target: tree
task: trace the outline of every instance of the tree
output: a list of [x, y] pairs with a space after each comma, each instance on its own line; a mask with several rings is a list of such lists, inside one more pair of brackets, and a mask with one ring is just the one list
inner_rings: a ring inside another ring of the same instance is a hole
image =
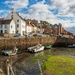
[[43, 24], [50, 24], [50, 23], [46, 21], [42, 21], [41, 19], [40, 23]]

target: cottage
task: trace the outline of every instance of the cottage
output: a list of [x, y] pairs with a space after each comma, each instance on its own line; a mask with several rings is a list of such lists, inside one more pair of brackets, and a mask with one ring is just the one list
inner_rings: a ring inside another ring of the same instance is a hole
[[[28, 28], [27, 29], [28, 34], [30, 32], [31, 33], [36, 33], [40, 31], [40, 27], [39, 29], [34, 23], [32, 23], [33, 20], [28, 19], [26, 20], [25, 18], [25, 21], [27, 25]], [[30, 30], [31, 31], [29, 31], [29, 30]]]
[[6, 19], [8, 20], [0, 20], [0, 33], [7, 33], [14, 34], [15, 32], [15, 24], [14, 20], [10, 19]]
[[18, 14], [20, 13], [15, 12], [13, 8], [12, 7], [11, 11], [5, 19], [13, 19], [16, 25], [15, 24], [16, 27], [15, 28], [16, 32], [14, 33], [17, 33], [21, 35], [22, 37], [24, 35], [26, 30], [25, 31], [26, 27], [25, 29], [26, 25], [26, 23], [23, 18]]

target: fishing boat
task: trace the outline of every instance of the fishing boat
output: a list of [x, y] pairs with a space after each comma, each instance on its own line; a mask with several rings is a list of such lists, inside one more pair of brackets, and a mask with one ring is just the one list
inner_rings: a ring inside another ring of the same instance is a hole
[[69, 48], [75, 48], [75, 44], [71, 45], [66, 46]]
[[52, 45], [47, 45], [46, 44], [45, 49], [51, 49], [52, 47]]
[[4, 50], [0, 53], [3, 55], [8, 55], [8, 56], [12, 55], [16, 55], [18, 51], [18, 48], [15, 47], [11, 50], [5, 50], [4, 52]]
[[33, 52], [34, 53], [41, 51], [45, 50], [44, 49], [44, 45], [43, 47], [42, 44], [37, 44], [36, 46], [30, 47], [27, 49], [29, 52]]
[[12, 53], [7, 54], [10, 56], [12, 56], [18, 54], [16, 52], [12, 52]]

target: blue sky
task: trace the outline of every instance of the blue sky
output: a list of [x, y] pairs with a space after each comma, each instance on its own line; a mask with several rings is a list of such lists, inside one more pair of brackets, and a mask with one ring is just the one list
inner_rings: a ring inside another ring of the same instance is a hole
[[74, 0], [70, 1], [72, 0], [0, 0], [0, 17], [4, 17], [5, 18], [10, 12], [11, 8], [14, 8], [16, 12], [19, 12], [22, 17], [28, 19], [35, 19], [39, 21], [41, 20], [45, 20], [49, 22], [50, 23], [55, 24], [55, 23], [59, 24], [57, 23], [62, 23], [62, 26], [69, 31], [74, 33], [75, 35], [75, 28], [74, 30], [75, 26], [75, 2]]

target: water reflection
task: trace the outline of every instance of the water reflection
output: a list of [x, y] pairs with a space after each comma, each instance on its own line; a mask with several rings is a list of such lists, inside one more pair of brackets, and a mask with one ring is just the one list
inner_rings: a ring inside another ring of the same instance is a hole
[[[39, 69], [37, 61], [34, 61], [33, 58], [38, 56], [41, 55], [54, 55], [52, 56], [56, 55], [61, 56], [66, 56], [70, 57], [75, 58], [75, 48], [54, 48], [46, 50], [45, 50], [41, 52], [35, 53], [34, 54], [30, 53], [23, 52], [15, 56], [9, 56], [11, 57], [7, 56], [4, 56], [0, 55], [0, 62], [1, 62], [0, 66], [1, 68], [6, 68], [4, 67], [5, 61], [6, 59], [10, 59], [12, 62], [12, 66], [14, 70], [15, 74], [16, 75], [40, 75]], [[3, 70], [4, 70], [5, 69], [3, 69]]]
[[40, 51], [42, 52], [34, 53], [34, 55], [35, 57], [40, 55], [44, 55], [45, 52], [44, 51]]

